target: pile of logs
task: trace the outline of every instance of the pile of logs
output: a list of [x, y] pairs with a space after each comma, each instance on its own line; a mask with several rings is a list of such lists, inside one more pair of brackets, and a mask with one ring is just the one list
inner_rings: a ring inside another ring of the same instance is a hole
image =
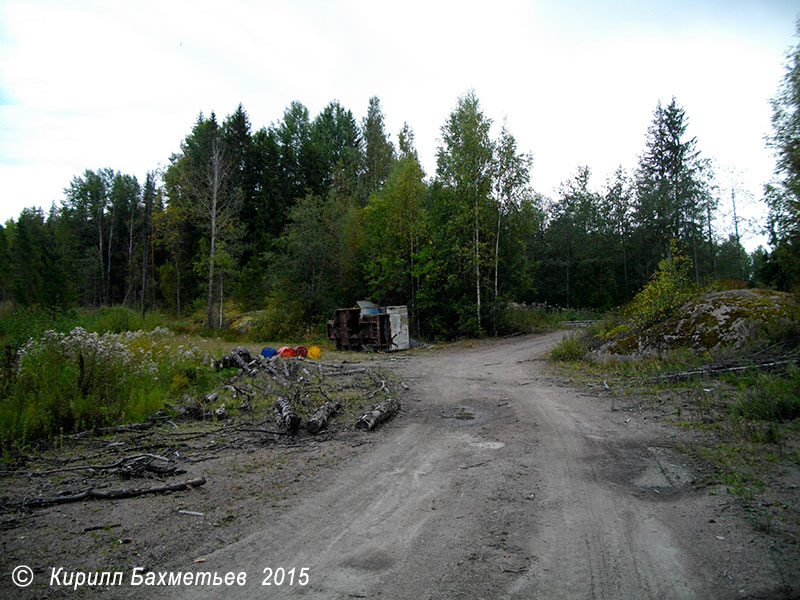
[[250, 364], [254, 362], [248, 349], [243, 347], [236, 347], [227, 354], [223, 356], [220, 360], [216, 362], [216, 367], [219, 369], [230, 368], [241, 368], [247, 375], [251, 374], [253, 368]]
[[[315, 442], [337, 432], [330, 423], [344, 411], [342, 396], [337, 399], [336, 392], [342, 392], [350, 398], [356, 392], [362, 407], [367, 401], [374, 404], [353, 423], [356, 430], [370, 431], [394, 416], [401, 409], [393, 388], [380, 371], [360, 364], [325, 362], [303, 358], [253, 357], [246, 348], [237, 347], [214, 363], [220, 369], [238, 368], [238, 373], [223, 380], [217, 390], [196, 399], [185, 395], [177, 408], [177, 415], [158, 410], [147, 421], [90, 430], [66, 436], [75, 443], [99, 449], [93, 461], [85, 458], [56, 467], [25, 471], [0, 471], [3, 475], [19, 475], [36, 482], [37, 493], [26, 493], [17, 500], [0, 498], [0, 508], [27, 509], [91, 500], [117, 499], [190, 490], [206, 484], [205, 477], [191, 477], [178, 461], [192, 463], [217, 457], [217, 453], [227, 448], [241, 448], [243, 444], [264, 443], [263, 433], [272, 435], [265, 441], [289, 446]], [[223, 401], [230, 406], [229, 397], [243, 416], [265, 398], [275, 398], [271, 407], [274, 415], [257, 421], [231, 418]], [[221, 423], [218, 427], [205, 427], [191, 431], [182, 430], [175, 422], [180, 421], [210, 420]], [[132, 442], [140, 452], [120, 456]], [[119, 438], [108, 441], [95, 441], [99, 436], [119, 434]], [[132, 484], [132, 479], [152, 479], [152, 485]], [[162, 480], [182, 475], [185, 479], [168, 483]], [[116, 455], [113, 459], [97, 460], [97, 456], [108, 454]], [[273, 421], [278, 427], [264, 428], [263, 423]], [[113, 486], [112, 480], [129, 482], [120, 486]], [[163, 449], [157, 454], [151, 453], [154, 448]], [[252, 433], [259, 434], [257, 443], [253, 438]], [[215, 438], [205, 443], [206, 435]]]
[[[366, 396], [370, 398], [382, 392], [384, 399], [375, 403], [370, 410], [359, 417], [354, 425], [357, 429], [370, 431], [396, 414], [400, 407], [399, 401], [390, 397], [389, 386], [374, 371], [362, 366], [324, 362], [298, 357], [286, 359], [275, 356], [268, 358], [261, 356], [253, 357], [247, 348], [237, 346], [215, 363], [217, 369], [238, 368], [244, 377], [251, 378], [265, 375], [283, 390], [284, 394], [278, 396], [273, 406], [277, 422], [287, 433], [296, 434], [303, 424], [296, 407], [298, 394], [285, 393], [289, 390], [297, 390], [298, 386], [312, 386], [331, 376], [366, 375], [375, 382], [376, 388]], [[314, 435], [327, 428], [329, 421], [342, 411], [341, 403], [329, 399], [310, 414], [305, 423], [305, 430]], [[259, 385], [256, 380], [243, 383], [229, 382], [224, 387], [230, 389], [234, 395], [243, 394], [249, 399], [259, 393], [266, 394], [269, 390]], [[196, 402], [181, 409], [183, 415], [194, 414], [203, 419], [211, 416], [208, 410], [203, 411]], [[205, 398], [207, 405], [219, 399], [218, 394], [214, 393]], [[288, 398], [294, 394], [294, 401]]]

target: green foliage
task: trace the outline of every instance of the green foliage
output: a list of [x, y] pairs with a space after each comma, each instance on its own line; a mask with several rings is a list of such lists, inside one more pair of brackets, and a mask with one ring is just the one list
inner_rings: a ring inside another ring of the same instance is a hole
[[264, 267], [262, 258], [254, 255], [247, 263], [241, 266], [236, 281], [233, 292], [233, 296], [237, 304], [244, 310], [257, 310], [263, 308], [266, 303], [269, 286], [268, 285], [269, 276]]
[[157, 328], [150, 332], [93, 333], [77, 326], [66, 334], [50, 330], [25, 344], [20, 350], [14, 379], [9, 387], [7, 396], [0, 400], [0, 444], [5, 448], [64, 433], [143, 419], [154, 411], [162, 408], [170, 397], [189, 388], [204, 388], [214, 382], [207, 368], [201, 366], [201, 350], [176, 337], [166, 328]]
[[560, 324], [571, 321], [579, 321], [596, 320], [602, 315], [598, 312], [554, 308], [547, 306], [527, 306], [523, 304], [510, 303], [505, 306], [501, 316], [501, 332], [510, 332], [537, 333], [545, 330], [557, 328]]
[[800, 368], [792, 366], [788, 369], [785, 377], [777, 377], [773, 375], [761, 373], [751, 377], [740, 378], [735, 382], [741, 393], [741, 398], [731, 405], [731, 411], [734, 416], [749, 420], [788, 421], [800, 418]]
[[96, 310], [84, 312], [80, 318], [81, 326], [91, 332], [103, 333], [105, 332], [118, 333], [141, 330], [150, 331], [160, 326], [165, 326], [167, 322], [163, 314], [150, 312], [143, 315], [125, 306], [116, 306], [114, 307], [104, 307]]
[[69, 275], [63, 247], [57, 237], [54, 223], [46, 219], [41, 209], [23, 209], [17, 222], [9, 224], [10, 243], [6, 241], [5, 253], [10, 263], [5, 267], [6, 277], [3, 287], [7, 288], [14, 300], [22, 305], [65, 308], [71, 306], [75, 299], [75, 287]]
[[437, 179], [443, 191], [435, 197], [446, 204], [445, 211], [437, 213], [448, 215], [445, 223], [437, 223], [434, 232], [443, 234], [435, 243], [453, 256], [447, 282], [457, 283], [456, 289], [447, 294], [456, 300], [451, 305], [457, 318], [456, 331], [478, 336], [485, 330], [482, 321], [486, 304], [486, 291], [489, 287], [488, 276], [491, 272], [492, 256], [490, 243], [493, 238], [496, 206], [491, 197], [494, 146], [489, 136], [491, 121], [483, 112], [473, 90], [459, 98], [456, 106], [441, 129], [442, 144], [437, 151]]
[[[765, 189], [765, 200], [769, 209], [769, 229], [774, 250], [771, 255], [772, 268], [769, 274], [770, 283], [784, 290], [800, 290], [800, 57], [800, 42], [789, 51], [783, 80], [776, 95], [772, 100], [772, 134], [768, 139], [768, 145], [773, 151], [776, 159], [775, 178]], [[795, 25], [796, 35], [800, 37], [800, 17]]]
[[[280, 241], [283, 252], [274, 258], [273, 285], [282, 306], [292, 305], [292, 315], [297, 315], [296, 306], [300, 305], [299, 318], [307, 323], [326, 319], [339, 304], [352, 305], [362, 289], [361, 261], [360, 250], [362, 233], [361, 229], [360, 212], [351, 197], [338, 197], [332, 194], [325, 198], [308, 196], [298, 201], [290, 212], [290, 220]], [[291, 327], [298, 326], [295, 320]]]
[[249, 337], [254, 341], [261, 341], [291, 338], [303, 332], [306, 323], [302, 304], [295, 299], [274, 295], [269, 298], [266, 308], [258, 312], [259, 316], [252, 322], [249, 331]]
[[338, 194], [355, 195], [357, 188], [357, 178], [360, 167], [362, 150], [358, 127], [351, 111], [343, 107], [338, 101], [334, 100], [328, 104], [310, 125], [310, 141], [313, 160], [310, 166], [310, 192], [322, 197], [336, 187]]
[[[712, 262], [707, 250], [713, 247], [713, 240], [703, 240], [712, 224], [708, 221], [716, 206], [714, 196], [711, 192], [711, 170], [708, 161], [700, 157], [696, 138], [686, 138], [688, 120], [685, 110], [673, 98], [665, 108], [658, 102], [647, 136], [646, 150], [641, 156], [636, 173], [635, 217], [637, 222], [636, 245], [641, 259], [655, 262], [657, 256], [670, 253], [669, 245], [678, 239], [684, 247], [692, 248], [691, 260], [696, 282], [712, 274], [706, 263]], [[711, 241], [709, 246], [703, 241]]]
[[388, 180], [381, 190], [372, 194], [364, 211], [365, 251], [365, 270], [370, 296], [384, 304], [410, 304], [412, 309], [412, 320], [418, 283], [413, 274], [419, 244], [424, 235], [425, 217], [423, 209], [427, 188], [424, 182], [424, 173], [414, 153], [409, 152], [395, 163], [388, 176]]
[[140, 313], [123, 306], [106, 307], [95, 310], [62, 309], [56, 308], [19, 307], [13, 308], [9, 307], [0, 310], [0, 339], [2, 343], [12, 346], [15, 351], [31, 339], [39, 338], [48, 330], [64, 333], [76, 327], [81, 327], [90, 332], [103, 333], [107, 332], [116, 333], [140, 330], [149, 331], [168, 324], [164, 315], [160, 313], [146, 313], [144, 317]]
[[368, 111], [362, 125], [362, 135], [364, 142], [364, 172], [362, 177], [361, 194], [366, 198], [381, 189], [388, 178], [395, 160], [393, 144], [389, 140], [384, 127], [384, 116], [380, 106], [380, 101], [376, 96], [369, 99]]
[[583, 340], [577, 335], [566, 335], [560, 342], [553, 347], [549, 354], [549, 359], [553, 361], [574, 362], [582, 360], [587, 356], [588, 349]]
[[60, 332], [66, 332], [79, 324], [80, 317], [77, 310], [64, 310], [57, 308], [22, 307], [14, 308], [9, 305], [0, 310], [0, 339], [4, 345], [10, 346], [15, 352], [32, 337], [38, 337], [48, 330], [54, 330]]
[[[506, 331], [517, 327], [504, 308], [510, 301], [606, 309], [625, 303], [649, 281], [670, 238], [677, 238], [689, 254], [695, 273], [709, 274], [714, 257], [723, 276], [746, 279], [747, 258], [736, 241], [717, 242], [712, 230], [714, 203], [709, 191], [710, 171], [697, 152], [695, 139], [686, 139], [687, 116], [676, 101], [657, 107], [635, 177], [618, 169], [602, 191], [591, 188], [589, 167], [580, 167], [551, 200], [533, 192], [530, 185], [531, 156], [518, 150], [514, 136], [503, 125], [496, 139], [475, 91], [463, 94], [442, 126], [436, 174], [426, 181], [407, 123], [399, 133], [396, 148], [389, 140], [379, 99], [371, 97], [362, 120], [335, 100], [314, 117], [301, 102], [292, 102], [274, 124], [254, 130], [242, 104], [223, 120], [200, 114], [159, 180], [151, 172], [141, 189], [134, 177], [108, 169], [87, 170], [68, 184], [63, 202], [48, 214], [30, 209], [0, 228], [0, 302], [13, 300], [24, 306], [95, 307], [124, 305], [138, 312], [162, 309], [180, 318], [201, 298], [207, 326], [218, 323], [219, 307], [232, 297], [243, 310], [270, 309], [261, 329], [265, 334], [305, 328], [328, 319], [332, 309], [365, 298], [384, 304], [408, 304], [415, 335], [448, 338]], [[755, 259], [758, 276], [783, 288], [792, 285], [791, 243]], [[160, 320], [138, 322], [130, 312], [99, 313], [95, 330], [149, 329]], [[792, 228], [796, 198], [781, 188], [774, 199], [777, 232]], [[663, 295], [652, 282], [646, 300], [653, 315]]]
[[638, 293], [624, 311], [634, 328], [643, 329], [661, 321], [667, 318], [671, 315], [690, 298], [694, 291], [689, 279], [691, 265], [685, 257], [675, 252], [674, 244], [671, 255], [661, 260], [649, 283]]
[[[782, 176], [782, 180], [796, 200], [800, 195], [800, 161], [798, 161], [798, 148], [800, 144], [800, 42], [789, 52], [783, 80], [776, 95], [772, 100], [773, 113], [772, 117], [773, 133], [768, 139], [768, 145], [775, 153], [777, 161], [776, 166], [776, 174]], [[796, 20], [795, 33], [800, 37], [800, 18]], [[796, 231], [798, 226], [795, 218], [794, 224], [784, 223]]]

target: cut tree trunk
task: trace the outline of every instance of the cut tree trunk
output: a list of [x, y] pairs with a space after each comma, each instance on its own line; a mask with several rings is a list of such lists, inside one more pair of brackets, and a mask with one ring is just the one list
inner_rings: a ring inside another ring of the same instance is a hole
[[327, 402], [316, 410], [308, 420], [306, 424], [306, 428], [309, 433], [315, 434], [327, 427], [327, 423], [330, 418], [338, 413], [341, 409], [341, 404], [338, 402]]
[[275, 404], [275, 409], [279, 414], [279, 418], [282, 425], [291, 433], [296, 433], [300, 425], [301, 421], [300, 417], [296, 413], [294, 408], [290, 402], [284, 397], [279, 397]]
[[356, 428], [369, 431], [373, 429], [379, 424], [391, 418], [399, 409], [399, 403], [395, 400], [391, 398], [387, 399], [373, 406], [372, 410], [360, 416], [356, 424]]

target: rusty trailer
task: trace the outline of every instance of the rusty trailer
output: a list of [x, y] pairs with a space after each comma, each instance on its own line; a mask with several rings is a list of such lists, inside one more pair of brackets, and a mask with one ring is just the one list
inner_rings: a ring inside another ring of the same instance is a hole
[[409, 348], [408, 315], [407, 306], [380, 307], [365, 301], [360, 301], [357, 308], [336, 309], [334, 313], [334, 318], [327, 323], [327, 337], [334, 341], [337, 349], [352, 350], [369, 349], [387, 351], [400, 350]]

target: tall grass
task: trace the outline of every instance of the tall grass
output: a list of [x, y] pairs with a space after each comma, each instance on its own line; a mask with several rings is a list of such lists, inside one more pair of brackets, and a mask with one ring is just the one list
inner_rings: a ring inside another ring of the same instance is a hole
[[553, 347], [549, 353], [548, 358], [553, 361], [577, 362], [585, 358], [587, 354], [588, 349], [583, 339], [575, 334], [565, 336], [558, 344]]
[[0, 441], [3, 447], [23, 445], [34, 440], [71, 432], [144, 419], [156, 410], [163, 408], [168, 400], [194, 388], [200, 390], [212, 386], [214, 374], [201, 363], [202, 353], [199, 348], [162, 327], [147, 332], [99, 333], [76, 327], [66, 333], [50, 330], [24, 344], [19, 350], [15, 372], [0, 403]]
[[150, 331], [156, 328], [168, 325], [167, 319], [162, 313], [148, 312], [143, 317], [140, 313], [123, 306], [116, 306], [112, 307], [104, 307], [96, 310], [79, 313], [79, 324], [88, 331], [102, 333], [106, 332], [119, 333], [127, 331]]
[[117, 333], [141, 330], [149, 331], [157, 327], [168, 325], [166, 318], [162, 313], [149, 312], [144, 317], [139, 313], [123, 306], [105, 307], [96, 310], [80, 309], [68, 309], [29, 307], [13, 307], [9, 305], [0, 307], [0, 342], [5, 345], [11, 345], [15, 352], [30, 339], [40, 337], [47, 331], [67, 332], [79, 326], [90, 332], [104, 333], [108, 332]]
[[4, 346], [8, 346], [15, 352], [31, 338], [39, 338], [46, 330], [53, 330], [63, 332], [67, 331], [79, 325], [79, 319], [78, 312], [74, 310], [63, 310], [55, 308], [39, 308], [35, 307], [21, 308], [15, 308], [10, 306], [0, 307], [0, 341]]
[[733, 416], [751, 420], [776, 421], [791, 421], [795, 419], [800, 419], [800, 367], [790, 366], [785, 376], [779, 376], [768, 373], [760, 373], [728, 378], [729, 382], [738, 388], [739, 397], [730, 407]]
[[501, 315], [501, 330], [511, 332], [536, 333], [557, 327], [563, 322], [593, 320], [600, 318], [601, 313], [595, 311], [575, 309], [568, 309], [542, 305], [529, 305], [510, 303]]

